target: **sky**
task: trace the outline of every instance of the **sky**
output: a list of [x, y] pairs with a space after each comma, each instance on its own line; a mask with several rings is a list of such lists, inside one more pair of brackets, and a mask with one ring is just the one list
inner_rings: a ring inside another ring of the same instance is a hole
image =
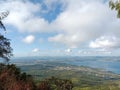
[[1, 33], [8, 38], [11, 39], [11, 46], [13, 49], [13, 53], [15, 57], [28, 56], [119, 56], [120, 54], [120, 18], [119, 20], [116, 16], [116, 12], [115, 11], [110, 9], [108, 4], [109, 0], [0, 0], [0, 13], [4, 12], [9, 11], [9, 15], [5, 18], [2, 21], [6, 27], [7, 31], [5, 34], [1, 29]]

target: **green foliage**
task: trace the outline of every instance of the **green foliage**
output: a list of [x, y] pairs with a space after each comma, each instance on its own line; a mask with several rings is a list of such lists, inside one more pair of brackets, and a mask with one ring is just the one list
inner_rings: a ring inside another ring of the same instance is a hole
[[12, 55], [12, 48], [10, 46], [10, 40], [6, 38], [2, 35], [0, 35], [0, 57], [5, 59], [6, 61], [10, 61], [9, 60]]
[[109, 3], [109, 5], [112, 10], [115, 9], [117, 12], [117, 17], [120, 18], [120, 1], [118, 0], [115, 2], [114, 2], [111, 0]]
[[[61, 82], [67, 81], [67, 80], [73, 83], [70, 85], [75, 86], [71, 89], [74, 90], [120, 90], [119, 86], [120, 84], [120, 75], [115, 74], [110, 72], [103, 71], [99, 69], [90, 68], [90, 67], [77, 66], [73, 66], [65, 64], [58, 63], [59, 61], [52, 62], [47, 61], [46, 64], [44, 61], [44, 64], [41, 62], [34, 65], [26, 65], [21, 67], [22, 70], [29, 74], [33, 76], [35, 81], [38, 86], [39, 89], [37, 90], [63, 90], [62, 86], [63, 88], [64, 84]], [[55, 77], [53, 77], [50, 76], [54, 76]], [[52, 77], [51, 78], [50, 78], [48, 77]], [[61, 88], [60, 87], [61, 84]], [[46, 79], [47, 78], [49, 79]], [[41, 88], [43, 89], [40, 89]]]
[[[11, 56], [13, 55], [12, 52], [12, 48], [10, 46], [10, 40], [6, 38], [2, 35], [0, 33], [0, 57], [6, 60], [7, 63], [9, 61]], [[6, 17], [8, 17], [6, 16], [10, 13], [8, 12], [2, 12], [0, 18], [0, 28], [4, 29], [5, 31], [6, 29], [4, 25], [1, 20]]]
[[[99, 75], [96, 76], [91, 74], [88, 72], [84, 72], [84, 71], [80, 72], [72, 70], [63, 70], [61, 71], [57, 70], [57, 71], [55, 70], [51, 71], [53, 70], [48, 71], [50, 70], [45, 69], [44, 72], [42, 72], [40, 72], [45, 74], [47, 77], [47, 75], [50, 77], [51, 75], [54, 75], [54, 76], [50, 78], [45, 79], [46, 77], [44, 77], [44, 79], [35, 84], [34, 80], [37, 80], [30, 75], [24, 72], [20, 72], [22, 71], [13, 64], [4, 65], [6, 64], [0, 64], [0, 90], [120, 90], [120, 82], [119, 78], [113, 75], [111, 76], [115, 78], [115, 80], [113, 79], [107, 79], [107, 80], [102, 77], [99, 77]], [[51, 72], [51, 74], [50, 76], [49, 75], [50, 71]], [[38, 76], [41, 77], [42, 79], [42, 76]], [[45, 73], [45, 72], [49, 72], [47, 73]], [[83, 68], [82, 66], [81, 68]], [[85, 70], [85, 68], [83, 69]]]
[[47, 79], [43, 79], [45, 80], [38, 82], [40, 83], [35, 84], [32, 76], [24, 72], [20, 72], [22, 71], [13, 64], [10, 64], [6, 65], [1, 63], [0, 66], [0, 90], [72, 90], [73, 86], [72, 82], [69, 80], [65, 79], [61, 79], [53, 77]]
[[19, 68], [18, 68], [13, 64], [10, 65], [0, 64], [0, 90], [36, 90], [35, 85], [33, 81], [33, 80], [32, 76], [25, 74], [27, 73], [22, 73]]
[[[65, 79], [61, 79], [53, 77], [52, 77], [48, 79], [46, 79], [43, 81], [38, 85], [38, 89], [43, 90], [72, 90], [73, 86], [73, 83], [69, 80]], [[46, 88], [48, 89], [45, 89]]]
[[[111, 82], [109, 83], [108, 81], [106, 84], [98, 85], [97, 86], [91, 86], [91, 87], [89, 86], [89, 87], [74, 87], [73, 90], [120, 90], [119, 85], [115, 85], [116, 84]], [[111, 83], [111, 84], [110, 84]]]

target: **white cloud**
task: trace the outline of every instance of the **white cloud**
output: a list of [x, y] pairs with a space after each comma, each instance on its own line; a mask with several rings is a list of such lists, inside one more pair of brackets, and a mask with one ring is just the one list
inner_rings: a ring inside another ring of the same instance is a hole
[[85, 50], [78, 50], [78, 55], [92, 55], [90, 56], [97, 55], [108, 55], [112, 54], [112, 51], [111, 51], [104, 49], [87, 49]]
[[[82, 42], [82, 39], [79, 37], [82, 37], [82, 35], [80, 36], [80, 35], [76, 33], [77, 34], [59, 34], [53, 37], [48, 38], [48, 41], [55, 42], [62, 43], [66, 45], [71, 48], [76, 48], [79, 43]], [[83, 37], [84, 37], [84, 36], [83, 35]]]
[[31, 2], [30, 2], [27, 0], [28, 1], [18, 0], [19, 1], [15, 0], [8, 0], [1, 2], [0, 9], [1, 11], [8, 10], [10, 11], [10, 14], [8, 16], [5, 20], [6, 23], [12, 25], [18, 29], [19, 31], [24, 32], [44, 32], [49, 29], [46, 27], [49, 27], [48, 22], [49, 21], [47, 21], [43, 18], [39, 17], [38, 18], [35, 14], [39, 12], [40, 14], [41, 9], [41, 5], [39, 4], [35, 4]]
[[[58, 34], [54, 36], [49, 38], [48, 40], [52, 42], [56, 42], [65, 44], [66, 45], [71, 48], [75, 48], [80, 46], [80, 45], [95, 39], [100, 36], [110, 34], [114, 32], [118, 32], [117, 33], [113, 33], [116, 35], [119, 32], [120, 33], [119, 29], [114, 27], [118, 27], [120, 26], [116, 24], [119, 22], [120, 23], [116, 18], [116, 17], [115, 13], [111, 11], [108, 5], [109, 4], [103, 3], [103, 0], [69, 0], [70, 1], [66, 1], [67, 5], [64, 11], [61, 13], [60, 14], [55, 21], [51, 23], [56, 27], [56, 28], [60, 30]], [[114, 21], [115, 23], [115, 25], [111, 25]], [[108, 28], [111, 27], [112, 29]], [[115, 28], [116, 30], [113, 29]]]
[[28, 44], [32, 43], [34, 41], [35, 37], [32, 35], [30, 35], [26, 37], [23, 39], [23, 43], [24, 42]]
[[[116, 47], [112, 41], [106, 39], [101, 41], [98, 39], [96, 39], [96, 38], [100, 37], [104, 35], [111, 34], [111, 33], [118, 38], [120, 38], [120, 22], [116, 17], [116, 13], [110, 10], [108, 3], [104, 3], [104, 0], [44, 0], [43, 3], [47, 5], [48, 10], [50, 10], [54, 9], [53, 4], [57, 4], [59, 3], [63, 4], [62, 7], [62, 12], [50, 23], [44, 18], [36, 16], [36, 14], [40, 14], [43, 13], [42, 7], [41, 5], [42, 3], [39, 4], [33, 3], [28, 0], [27, 1], [21, 0], [8, 0], [1, 2], [0, 9], [3, 10], [10, 10], [10, 15], [5, 19], [6, 23], [10, 24], [16, 27], [19, 31], [26, 32], [32, 32], [36, 33], [41, 32], [50, 32], [52, 31], [57, 32], [57, 35], [49, 37], [47, 41], [61, 43], [67, 46], [69, 47], [67, 48], [75, 48], [80, 47], [80, 45], [86, 46], [83, 44], [87, 44], [87, 42], [92, 41], [89, 47], [101, 47], [99, 48], [106, 47], [104, 48], [111, 47]], [[30, 43], [33, 41], [26, 40], [24, 41], [29, 41], [26, 43]], [[102, 43], [102, 45], [99, 45], [99, 43]], [[97, 40], [95, 41], [92, 40], [96, 40], [95, 39]]]
[[72, 52], [72, 50], [70, 49], [66, 49], [65, 52], [68, 53]]
[[91, 41], [89, 45], [90, 48], [96, 48], [101, 49], [99, 48], [103, 49], [107, 49], [118, 48], [120, 47], [119, 45], [119, 42], [117, 38], [113, 36], [103, 36], [99, 38], [94, 41]]
[[40, 51], [38, 48], [36, 48], [31, 51], [34, 53], [36, 53]]

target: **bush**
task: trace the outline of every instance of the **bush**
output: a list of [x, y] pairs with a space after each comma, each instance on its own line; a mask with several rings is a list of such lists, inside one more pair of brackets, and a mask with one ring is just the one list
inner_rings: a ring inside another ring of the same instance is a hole
[[21, 73], [20, 69], [15, 66], [14, 64], [8, 65], [0, 64], [0, 90], [35, 90], [35, 87], [32, 76], [28, 75], [25, 73]]

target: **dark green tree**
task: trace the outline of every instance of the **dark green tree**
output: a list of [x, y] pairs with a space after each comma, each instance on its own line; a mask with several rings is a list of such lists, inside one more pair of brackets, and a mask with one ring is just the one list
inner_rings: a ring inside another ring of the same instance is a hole
[[109, 3], [109, 5], [112, 10], [116, 10], [117, 12], [117, 17], [120, 18], [120, 0], [116, 0], [115, 2], [112, 0], [110, 0]]
[[[0, 33], [0, 57], [4, 59], [5, 59], [6, 63], [7, 62], [9, 61], [11, 56], [12, 56], [12, 49], [10, 45], [10, 39], [8, 39], [2, 35]], [[0, 13], [0, 28], [6, 31], [6, 29], [3, 23], [2, 24], [2, 19], [8, 16], [9, 12], [4, 12]]]
[[0, 35], [0, 57], [4, 59], [6, 59], [4, 60], [8, 62], [9, 61], [11, 56], [12, 56], [12, 48], [10, 46], [10, 40], [6, 38], [2, 35]]

